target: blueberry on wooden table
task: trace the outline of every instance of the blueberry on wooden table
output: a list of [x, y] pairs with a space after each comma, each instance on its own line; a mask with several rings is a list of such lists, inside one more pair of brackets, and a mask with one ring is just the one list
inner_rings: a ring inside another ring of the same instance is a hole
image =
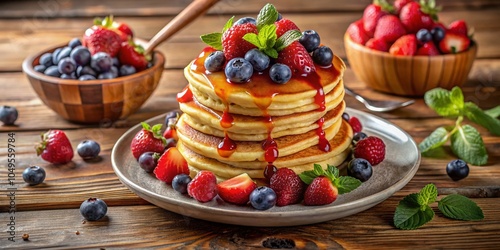
[[46, 174], [45, 170], [42, 168], [38, 166], [30, 166], [23, 171], [22, 176], [24, 181], [30, 185], [37, 185], [41, 183], [45, 180]]
[[467, 177], [469, 173], [469, 167], [466, 162], [460, 159], [456, 159], [458, 160], [453, 160], [447, 164], [446, 170], [449, 177], [454, 181], [458, 181]]
[[80, 212], [81, 214], [86, 220], [91, 221], [96, 221], [102, 218], [106, 215], [107, 211], [107, 204], [102, 200], [98, 198], [90, 198], [84, 201], [83, 201], [80, 207]]
[[0, 106], [0, 122], [1, 120], [3, 124], [8, 125], [13, 125], [17, 119], [18, 117], [18, 112], [16, 108], [12, 106], [8, 106], [4, 105], [5, 106]]
[[83, 160], [88, 160], [96, 158], [99, 154], [101, 149], [100, 150], [100, 146], [96, 141], [92, 140], [83, 140], [85, 141], [80, 142], [77, 147], [77, 152], [81, 158], [85, 159]]

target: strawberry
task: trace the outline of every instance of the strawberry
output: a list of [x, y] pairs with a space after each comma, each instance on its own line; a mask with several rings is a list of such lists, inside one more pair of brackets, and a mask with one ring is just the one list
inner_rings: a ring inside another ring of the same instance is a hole
[[282, 19], [276, 22], [275, 21], [276, 29], [276, 33], [278, 38], [280, 37], [288, 31], [291, 30], [296, 30], [300, 31], [300, 30], [297, 25], [290, 20], [285, 18], [282, 18]]
[[252, 192], [257, 186], [256, 184], [250, 177], [246, 172], [237, 176], [227, 180], [220, 182], [217, 186], [219, 196], [225, 201], [228, 202], [240, 205], [244, 205], [249, 201], [249, 197]]
[[388, 44], [386, 43], [384, 39], [380, 39], [372, 38], [366, 42], [365, 46], [371, 49], [377, 50], [379, 51], [388, 52], [389, 48]]
[[373, 136], [369, 136], [359, 141], [354, 149], [354, 154], [355, 158], [362, 158], [367, 160], [373, 166], [377, 165], [384, 160], [385, 156], [385, 150], [386, 146], [382, 139], [378, 137]]
[[244, 39], [243, 40], [243, 36], [248, 33], [253, 33], [257, 34], [257, 28], [254, 24], [250, 23], [245, 23], [245, 24], [233, 26], [223, 33], [222, 38], [222, 45], [224, 54], [227, 61], [237, 57], [244, 57], [245, 53], [251, 49], [257, 47]]
[[468, 36], [468, 30], [466, 22], [463, 20], [458, 20], [454, 21], [448, 25], [448, 32], [449, 32], [464, 36]]
[[351, 116], [353, 117], [350, 117], [348, 122], [351, 126], [354, 133], [357, 133], [362, 131], [362, 127], [363, 128], [361, 123], [357, 117]]
[[395, 41], [400, 37], [406, 34], [406, 30], [400, 20], [394, 15], [386, 15], [381, 17], [378, 22], [374, 34], [374, 38], [383, 40], [387, 43], [391, 43]]
[[380, 18], [385, 15], [389, 13], [392, 9], [390, 5], [384, 0], [373, 0], [373, 3], [369, 5], [364, 9], [362, 18], [364, 30], [366, 31], [369, 36], [373, 36], [377, 24]]
[[190, 171], [188, 167], [188, 163], [187, 162], [179, 151], [176, 147], [170, 147], [162, 154], [158, 160], [157, 166], [153, 171], [157, 179], [167, 183], [167, 184], [171, 184], [174, 177], [179, 174], [184, 174], [189, 175]]
[[363, 45], [370, 39], [370, 37], [364, 29], [363, 19], [360, 19], [350, 24], [347, 29], [347, 32], [351, 39], [352, 40], [357, 43]]
[[389, 53], [393, 54], [394, 55], [402, 55], [411, 56], [416, 54], [417, 50], [417, 40], [415, 35], [413, 34], [409, 34], [401, 37], [394, 42], [389, 49]]
[[407, 4], [414, 1], [415, 0], [395, 0], [393, 6], [394, 4], [394, 13], [397, 15], [399, 15], [401, 11], [402, 8]]
[[425, 55], [430, 56], [439, 55], [440, 53], [436, 46], [435, 45], [433, 41], [425, 43], [419, 48], [418, 49], [416, 55]]
[[42, 141], [35, 147], [36, 149], [37, 155], [42, 157], [46, 161], [55, 164], [64, 164], [70, 162], [74, 156], [74, 152], [71, 144], [69, 140], [64, 132], [60, 130], [51, 130], [41, 135]]
[[464, 51], [468, 49], [470, 45], [470, 39], [466, 36], [460, 35], [453, 33], [447, 32], [444, 37], [439, 43], [439, 49], [440, 49], [442, 53], [446, 54], [453, 53], [458, 53]]
[[145, 52], [144, 48], [140, 45], [136, 44], [131, 40], [130, 41], [122, 43], [120, 49], [118, 56], [120, 63], [124, 65], [130, 65], [135, 68], [137, 72], [146, 69], [150, 60], [150, 56], [144, 54]]
[[112, 26], [115, 32], [119, 34], [121, 38], [122, 42], [126, 42], [132, 39], [133, 37], [133, 32], [131, 28], [127, 24], [120, 22], [113, 22]]
[[142, 122], [142, 129], [136, 134], [132, 140], [131, 145], [131, 150], [133, 155], [137, 160], [140, 156], [140, 155], [146, 152], [150, 152], [163, 153], [166, 145], [166, 140], [161, 134], [161, 124], [157, 124], [151, 127], [148, 123]]
[[175, 140], [176, 141], [178, 141], [178, 137], [177, 132], [175, 126], [172, 125], [167, 127], [163, 134], [163, 136], [165, 139], [169, 139], [171, 138]]
[[307, 188], [305, 192], [304, 199], [304, 205], [310, 206], [323, 205], [329, 204], [333, 202], [337, 199], [338, 194], [338, 190], [336, 186], [334, 186], [332, 182], [328, 177], [324, 176], [320, 176], [315, 178], [312, 182]]
[[88, 48], [92, 55], [98, 52], [104, 52], [108, 53], [111, 57], [115, 57], [120, 50], [122, 40], [119, 34], [115, 32], [112, 28], [112, 17], [107, 17], [103, 20], [97, 19], [94, 20], [94, 25], [86, 30], [82, 40], [82, 44]]
[[433, 26], [435, 20], [437, 20], [437, 14], [439, 10], [435, 5], [435, 0], [431, 0], [425, 1], [426, 0], [421, 0], [420, 3], [416, 2], [412, 2], [408, 3], [402, 8], [400, 12], [399, 17], [407, 32], [415, 34], [418, 30], [422, 29], [426, 29], [430, 30]]
[[210, 171], [204, 170], [199, 172], [189, 183], [187, 187], [188, 195], [200, 202], [207, 202], [212, 200], [218, 193], [216, 176]]
[[312, 59], [310, 55], [302, 44], [301, 45], [299, 41], [295, 41], [280, 51], [279, 50], [278, 55], [277, 62], [285, 64], [291, 68], [293, 74], [306, 75], [310, 73], [315, 71], [315, 67]]
[[284, 206], [299, 203], [302, 199], [305, 188], [304, 184], [297, 174], [292, 170], [288, 168], [279, 168], [272, 176], [270, 180], [270, 188], [274, 190], [277, 196], [276, 205], [279, 206]]

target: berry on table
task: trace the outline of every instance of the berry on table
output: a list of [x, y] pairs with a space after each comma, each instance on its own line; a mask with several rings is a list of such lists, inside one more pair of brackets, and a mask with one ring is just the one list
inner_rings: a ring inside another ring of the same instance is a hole
[[208, 57], [205, 59], [204, 66], [207, 71], [212, 72], [216, 72], [222, 70], [225, 63], [225, 57], [223, 52], [221, 51], [215, 51], [211, 53], [210, 53]]
[[0, 106], [0, 121], [5, 125], [13, 125], [17, 119], [18, 117], [18, 112], [16, 108], [12, 106], [2, 105], [4, 106]]
[[203, 170], [198, 172], [194, 178], [189, 183], [187, 187], [188, 195], [200, 202], [207, 202], [212, 200], [218, 194], [217, 185], [217, 180], [215, 175], [211, 171]]
[[332, 51], [329, 47], [325, 46], [320, 46], [314, 50], [312, 54], [312, 58], [315, 63], [321, 66], [328, 66], [332, 64], [332, 62], [334, 55]]
[[456, 159], [451, 161], [447, 164], [446, 171], [449, 177], [454, 181], [458, 181], [467, 177], [469, 173], [469, 167], [466, 162], [460, 159]]
[[180, 193], [185, 194], [187, 193], [187, 187], [188, 185], [191, 181], [192, 180], [190, 176], [186, 174], [179, 174], [174, 177], [172, 181], [172, 186], [174, 190]]
[[153, 172], [155, 168], [156, 168], [158, 163], [158, 159], [160, 158], [160, 154], [159, 153], [151, 152], [146, 152], [142, 154], [141, 155], [138, 160], [139, 166], [147, 172], [149, 173]]
[[253, 68], [252, 64], [243, 58], [238, 57], [230, 60], [227, 64], [225, 70], [225, 74], [228, 81], [235, 83], [244, 83], [248, 81], [251, 77], [253, 73]]
[[318, 33], [314, 30], [306, 30], [302, 32], [302, 36], [299, 40], [299, 41], [304, 47], [308, 52], [312, 52], [317, 48], [319, 47], [320, 43], [320, 37]]
[[357, 142], [356, 146], [354, 149], [354, 158], [362, 158], [367, 160], [373, 166], [377, 165], [384, 160], [385, 156], [385, 150], [386, 146], [382, 139], [378, 137], [374, 136], [370, 136]]
[[348, 175], [357, 179], [358, 179], [363, 182], [367, 181], [372, 176], [373, 172], [372, 165], [366, 160], [362, 158], [353, 158], [348, 164], [347, 171]]
[[269, 71], [269, 75], [272, 81], [281, 84], [283, 84], [287, 82], [291, 79], [292, 73], [291, 69], [286, 65], [281, 63], [277, 63], [272, 65]]
[[250, 50], [245, 54], [244, 59], [248, 61], [253, 67], [253, 68], [256, 72], [260, 72], [264, 71], [268, 67], [270, 63], [270, 59], [267, 55], [256, 48]]
[[304, 191], [305, 189], [305, 185], [297, 174], [292, 170], [288, 168], [279, 168], [274, 175], [273, 174], [270, 180], [270, 186], [275, 192], [277, 196], [276, 205], [279, 206], [284, 206], [298, 203], [302, 200]]
[[100, 144], [93, 140], [85, 140], [81, 142], [80, 142], [77, 147], [77, 152], [82, 159], [87, 160], [93, 159], [97, 157], [99, 154], [101, 149], [100, 148]]
[[45, 170], [41, 167], [37, 166], [30, 166], [25, 169], [22, 174], [23, 180], [30, 185], [37, 185], [41, 183], [45, 180], [46, 174]]
[[259, 210], [266, 210], [272, 208], [276, 203], [276, 198], [277, 198], [276, 194], [273, 189], [270, 188], [266, 186], [260, 186], [253, 190], [249, 197], [250, 204], [256, 209]]
[[107, 204], [102, 200], [98, 198], [89, 198], [81, 203], [80, 208], [80, 212], [81, 214], [86, 220], [91, 221], [96, 221], [102, 218], [106, 215], [107, 211]]
[[72, 146], [69, 140], [64, 132], [60, 130], [50, 130], [40, 136], [42, 140], [35, 148], [38, 156], [40, 156], [46, 161], [55, 164], [64, 164], [70, 162], [72, 159], [74, 154]]

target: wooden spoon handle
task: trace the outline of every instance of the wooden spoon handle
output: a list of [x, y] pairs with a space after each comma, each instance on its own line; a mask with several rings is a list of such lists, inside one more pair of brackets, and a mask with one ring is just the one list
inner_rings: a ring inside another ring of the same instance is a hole
[[212, 6], [220, 0], [195, 0], [189, 5], [165, 26], [149, 41], [145, 47], [146, 49], [146, 54], [150, 53], [160, 44], [169, 38], [174, 34], [183, 28], [190, 23], [199, 16], [206, 12]]

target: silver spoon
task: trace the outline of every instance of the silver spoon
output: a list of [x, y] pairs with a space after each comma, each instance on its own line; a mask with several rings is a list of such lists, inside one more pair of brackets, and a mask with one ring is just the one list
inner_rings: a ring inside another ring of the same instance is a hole
[[347, 87], [344, 86], [345, 90], [346, 93], [352, 96], [359, 101], [364, 104], [366, 108], [372, 111], [379, 112], [386, 112], [411, 105], [416, 101], [414, 100], [410, 100], [405, 102], [391, 101], [386, 101], [372, 100], [362, 96], [358, 94], [352, 90]]

